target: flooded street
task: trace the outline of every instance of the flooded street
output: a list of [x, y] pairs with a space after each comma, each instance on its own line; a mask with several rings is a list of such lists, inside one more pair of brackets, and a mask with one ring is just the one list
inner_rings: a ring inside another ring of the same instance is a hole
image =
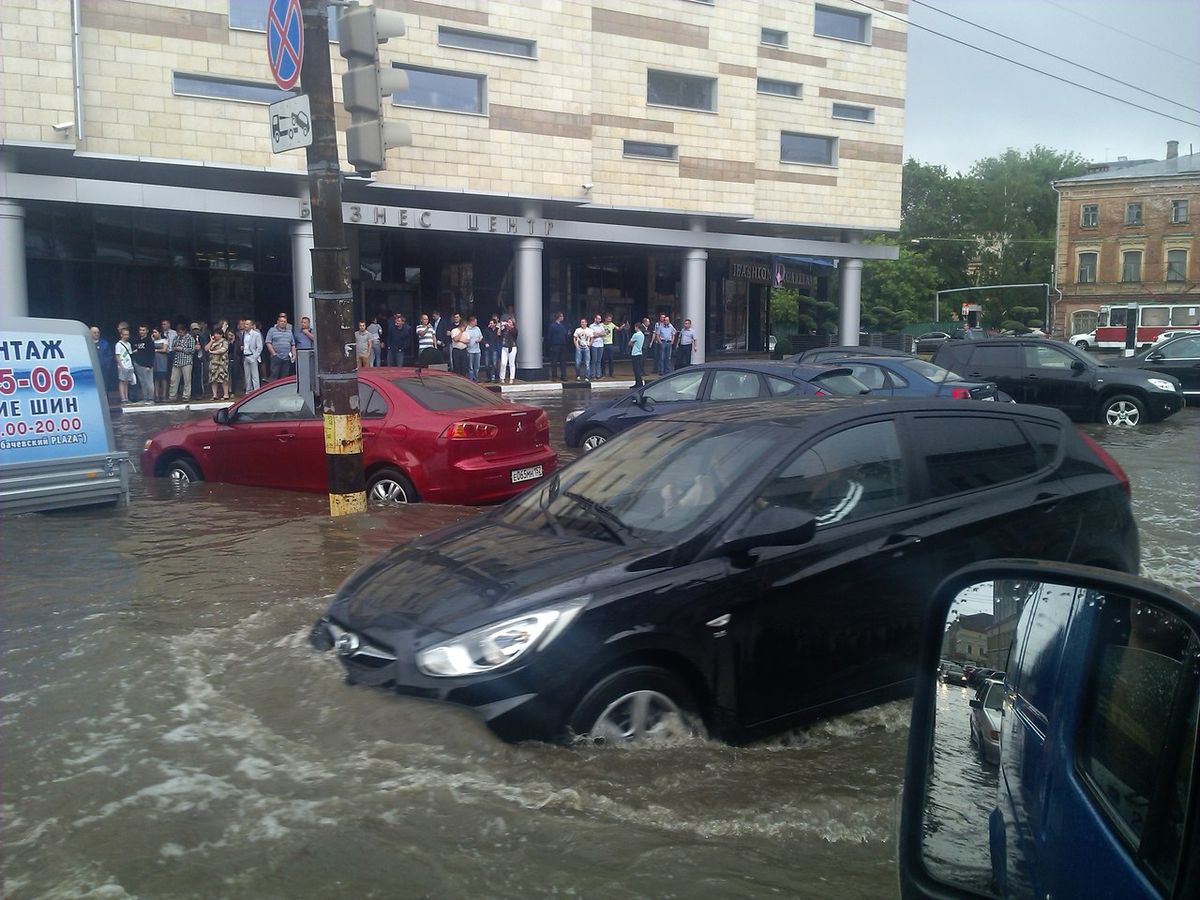
[[[893, 703], [740, 749], [700, 740], [638, 751], [504, 745], [465, 712], [343, 683], [338, 660], [308, 647], [307, 632], [340, 582], [354, 569], [400, 541], [480, 513], [471, 508], [422, 505], [330, 520], [324, 496], [199, 484], [178, 492], [168, 482], [135, 478], [131, 507], [0, 520], [0, 560], [4, 575], [2, 686], [4, 895], [13, 898], [70, 897], [762, 897], [895, 897], [894, 824], [908, 730], [908, 703]], [[1138, 432], [1086, 428], [1129, 472], [1141, 535], [1143, 574], [1200, 594], [1200, 541], [1195, 532], [1200, 411], [1194, 408]], [[134, 412], [116, 420], [117, 441], [134, 455], [155, 429], [207, 413]], [[568, 410], [557, 393], [521, 398], [548, 408], [556, 441]]]

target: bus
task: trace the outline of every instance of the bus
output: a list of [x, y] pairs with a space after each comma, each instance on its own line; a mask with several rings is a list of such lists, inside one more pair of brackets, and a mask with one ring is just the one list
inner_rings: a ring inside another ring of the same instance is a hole
[[1095, 334], [1095, 346], [1101, 348], [1121, 349], [1125, 347], [1127, 325], [1130, 315], [1136, 316], [1136, 347], [1151, 345], [1164, 331], [1175, 328], [1192, 328], [1200, 330], [1200, 300], [1189, 303], [1176, 304], [1164, 303], [1141, 303], [1134, 305], [1100, 305]]

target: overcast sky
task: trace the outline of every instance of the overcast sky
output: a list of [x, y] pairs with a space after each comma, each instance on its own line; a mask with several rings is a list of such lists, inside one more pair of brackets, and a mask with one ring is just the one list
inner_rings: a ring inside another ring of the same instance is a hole
[[[1073, 150], [1090, 160], [1165, 159], [1167, 140], [1179, 140], [1181, 155], [1200, 150], [1200, 97], [1200, 1], [1191, 0], [910, 0], [910, 16], [905, 156], [965, 173], [976, 160], [1000, 154], [1010, 147], [1023, 151], [1039, 144], [1061, 151]], [[1096, 95], [931, 34], [919, 25], [1056, 75], [1186, 120], [1185, 124]], [[1057, 55], [1051, 58], [940, 14], [936, 8]], [[1071, 63], [1078, 63], [1173, 101], [1160, 100], [1088, 72]]]

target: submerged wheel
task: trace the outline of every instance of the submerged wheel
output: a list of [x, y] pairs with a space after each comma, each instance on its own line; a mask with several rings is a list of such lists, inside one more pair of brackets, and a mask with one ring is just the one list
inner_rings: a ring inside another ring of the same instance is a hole
[[368, 500], [372, 502], [394, 504], [404, 504], [418, 502], [419, 498], [410, 480], [399, 470], [392, 468], [386, 468], [380, 470], [371, 476], [368, 482], [367, 490]]
[[591, 429], [584, 434], [581, 445], [585, 452], [589, 452], [599, 447], [604, 444], [610, 439], [610, 435], [607, 431], [600, 429]]
[[165, 466], [163, 474], [174, 483], [181, 486], [203, 481], [196, 464], [184, 456], [171, 461]]
[[1132, 428], [1139, 427], [1146, 415], [1146, 409], [1142, 401], [1132, 395], [1114, 395], [1103, 400], [1101, 406], [1101, 418], [1108, 426]]
[[706, 732], [695, 700], [686, 684], [671, 671], [653, 666], [636, 666], [617, 671], [600, 680], [580, 701], [568, 723], [572, 734], [590, 743], [628, 746], [656, 740], [705, 736]]

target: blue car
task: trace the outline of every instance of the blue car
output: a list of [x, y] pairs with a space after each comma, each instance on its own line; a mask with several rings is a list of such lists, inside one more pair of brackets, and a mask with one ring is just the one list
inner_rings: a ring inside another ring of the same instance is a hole
[[871, 389], [872, 395], [902, 398], [916, 398], [939, 397], [953, 399], [998, 400], [1011, 402], [1011, 398], [997, 390], [997, 386], [992, 382], [969, 381], [946, 369], [921, 359], [909, 357], [873, 357], [841, 358], [838, 365], [849, 369], [855, 378]]
[[568, 415], [564, 431], [566, 446], [591, 451], [625, 429], [656, 415], [684, 410], [695, 404], [714, 402], [736, 402], [777, 397], [811, 397], [866, 394], [870, 391], [843, 365], [801, 365], [784, 361], [768, 362], [740, 361], [692, 365], [611, 400], [598, 402]]

